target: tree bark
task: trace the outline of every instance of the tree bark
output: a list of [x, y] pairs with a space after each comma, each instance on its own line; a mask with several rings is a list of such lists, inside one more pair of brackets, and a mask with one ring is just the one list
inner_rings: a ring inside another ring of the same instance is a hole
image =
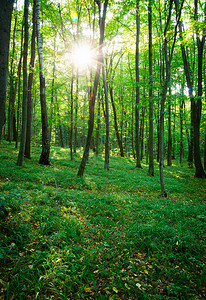
[[15, 116], [15, 105], [14, 107], [15, 101], [15, 91], [14, 82], [15, 64], [15, 58], [14, 60], [16, 41], [15, 37], [16, 35], [17, 16], [17, 12], [15, 12], [15, 22], [14, 26], [12, 44], [13, 48], [12, 50], [12, 54], [10, 57], [11, 62], [10, 73], [10, 95], [9, 100], [8, 119], [8, 141], [11, 142], [14, 138], [14, 131], [13, 133], [14, 126], [13, 128], [13, 123]]
[[75, 111], [74, 126], [74, 153], [76, 153], [76, 149], [78, 145], [77, 144], [77, 135], [78, 131], [77, 133], [78, 125], [78, 99], [79, 95], [78, 97], [79, 89], [79, 78], [78, 78], [79, 76], [77, 71], [76, 78], [76, 89], [75, 104]]
[[16, 137], [16, 143], [15, 147], [16, 149], [18, 148], [19, 134], [19, 124], [20, 108], [21, 89], [21, 78], [22, 64], [23, 48], [23, 35], [24, 27], [22, 23], [21, 40], [21, 45], [20, 56], [18, 68], [18, 75], [16, 80], [18, 81], [18, 93], [17, 110], [17, 117], [16, 132], [17, 130]]
[[59, 112], [60, 110], [59, 108], [57, 94], [56, 96], [56, 100], [55, 98], [56, 102], [56, 107], [58, 119], [58, 124], [60, 139], [60, 144], [63, 149], [64, 147], [64, 143], [63, 134], [61, 121]]
[[33, 77], [33, 73], [35, 61], [35, 46], [36, 26], [36, 19], [35, 14], [36, 4], [36, 0], [33, 0], [33, 16], [32, 20], [33, 26], [32, 36], [31, 43], [31, 51], [30, 66], [29, 71], [28, 86], [28, 90], [27, 109], [27, 127], [26, 136], [25, 153], [25, 157], [29, 159], [31, 159], [31, 132], [32, 112], [32, 92], [31, 94], [32, 89]]
[[39, 61], [39, 65], [40, 85], [40, 93], [41, 111], [42, 131], [42, 150], [39, 162], [39, 164], [48, 165], [50, 165], [49, 157], [50, 151], [50, 145], [49, 134], [47, 116], [46, 102], [45, 89], [45, 80], [44, 71], [43, 50], [41, 37], [40, 30], [40, 0], [36, 0], [36, 18], [37, 38], [38, 53]]
[[102, 63], [102, 69], [103, 83], [104, 87], [105, 101], [105, 110], [106, 114], [105, 118], [106, 122], [106, 133], [105, 150], [105, 157], [104, 168], [105, 170], [109, 170], [109, 147], [110, 149], [109, 143], [110, 139], [109, 130], [109, 110], [108, 95], [108, 91], [106, 79], [104, 63], [104, 56], [102, 51], [102, 54], [101, 54], [103, 62]]
[[72, 69], [72, 73], [71, 88], [71, 97], [70, 101], [71, 99], [70, 106], [70, 156], [72, 162], [73, 159], [73, 106], [74, 102], [73, 95], [74, 77], [73, 71]]
[[97, 0], [94, 1], [98, 4], [99, 12], [100, 21], [99, 19], [100, 34], [99, 51], [99, 52], [97, 60], [97, 66], [93, 87], [92, 92], [90, 96], [89, 107], [89, 120], [87, 138], [83, 156], [82, 159], [78, 172], [77, 176], [83, 177], [85, 167], [89, 156], [89, 152], [92, 135], [94, 126], [94, 114], [95, 102], [99, 80], [101, 67], [102, 57], [101, 57], [104, 38], [105, 21], [106, 17], [106, 13], [108, 4], [108, 0], [105, 0], [104, 5], [103, 13], [101, 17], [101, 1]]
[[[200, 152], [200, 123], [201, 119], [202, 103], [202, 79], [203, 57], [203, 52], [205, 41], [205, 32], [203, 32], [203, 36], [201, 41], [198, 30], [197, 28], [196, 37], [198, 53], [198, 88], [197, 99], [195, 99], [193, 108], [194, 108], [193, 112], [194, 121], [193, 119], [194, 135], [194, 155], [195, 169], [196, 167], [195, 173], [195, 177], [200, 178], [205, 178], [206, 176], [202, 164]], [[195, 8], [195, 20], [197, 20], [198, 10], [198, 1], [194, 0]], [[206, 19], [206, 4], [205, 6], [205, 21]]]
[[110, 92], [110, 97], [112, 105], [114, 118], [114, 126], [117, 139], [118, 144], [119, 146], [120, 152], [120, 156], [123, 157], [124, 157], [124, 152], [122, 142], [122, 140], [119, 134], [118, 125], [117, 121], [116, 108], [114, 102], [113, 92], [113, 88], [110, 86], [109, 90]]
[[98, 96], [97, 102], [98, 100], [97, 105], [98, 110], [97, 113], [97, 120], [96, 135], [96, 157], [98, 157], [99, 153], [99, 143], [100, 127], [100, 88], [98, 94], [97, 98]]
[[149, 37], [149, 86], [150, 84], [149, 93], [149, 141], [147, 145], [149, 152], [149, 166], [148, 175], [153, 176], [154, 176], [154, 163], [153, 144], [153, 78], [152, 59], [152, 2], [153, 1], [149, 0], [148, 9], [148, 17]]
[[[168, 110], [168, 143], [167, 160], [167, 165], [170, 166], [172, 165], [172, 141], [171, 124], [171, 99], [169, 99]], [[170, 90], [170, 96], [171, 94], [171, 88]]]
[[7, 88], [8, 68], [9, 46], [11, 21], [13, 6], [13, 1], [10, 1], [0, 0], [0, 42], [1, 40], [0, 47], [0, 83], [1, 81], [0, 90], [0, 142], [2, 136], [3, 128], [5, 124], [6, 120], [6, 98]]
[[136, 0], [136, 57], [135, 63], [136, 67], [136, 98], [135, 117], [135, 122], [136, 142], [136, 167], [138, 168], [142, 168], [141, 166], [140, 151], [140, 147], [139, 120], [139, 99], [140, 95], [139, 80], [139, 47], [140, 27], [140, 15], [139, 4], [139, 0]]
[[165, 103], [168, 87], [170, 80], [170, 68], [174, 50], [176, 40], [177, 32], [177, 28], [181, 15], [182, 8], [183, 6], [184, 0], [182, 1], [177, 18], [177, 23], [176, 23], [172, 46], [169, 57], [168, 56], [168, 51], [167, 47], [168, 43], [167, 36], [168, 27], [171, 19], [171, 15], [172, 9], [173, 0], [170, 0], [169, 6], [169, 10], [167, 19], [164, 31], [164, 56], [166, 68], [166, 76], [164, 80], [164, 84], [162, 93], [161, 98], [160, 122], [160, 159], [159, 166], [160, 178], [161, 190], [161, 194], [163, 197], [167, 197], [167, 195], [165, 187], [163, 170], [164, 164], [164, 123]]
[[[180, 163], [181, 167], [183, 163], [183, 108], [184, 100], [182, 99], [180, 99]], [[182, 93], [183, 91], [183, 86], [182, 88]], [[183, 98], [183, 93], [182, 96]]]
[[26, 135], [27, 115], [27, 101], [28, 91], [27, 72], [27, 67], [28, 47], [28, 16], [29, 0], [25, 0], [24, 5], [24, 23], [25, 33], [24, 42], [23, 61], [23, 91], [22, 110], [22, 124], [21, 137], [20, 146], [17, 163], [18, 166], [22, 166], [23, 164], [24, 155], [26, 139]]
[[175, 135], [176, 121], [176, 101], [175, 99], [174, 109], [174, 113], [173, 117], [174, 115], [173, 124], [173, 136], [172, 140], [173, 138], [172, 145], [172, 159], [175, 159], [175, 155], [176, 139]]

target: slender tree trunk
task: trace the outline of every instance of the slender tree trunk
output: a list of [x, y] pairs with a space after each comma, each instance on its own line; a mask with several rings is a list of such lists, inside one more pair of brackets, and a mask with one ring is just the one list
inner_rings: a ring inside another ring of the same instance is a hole
[[[144, 140], [144, 135], [145, 119], [145, 109], [143, 106], [141, 113], [140, 131], [140, 135], [141, 149], [140, 154], [141, 152], [141, 160], [143, 159], [145, 151]], [[144, 94], [144, 99], [145, 97], [145, 92]]]
[[92, 135], [93, 131], [94, 123], [94, 114], [95, 102], [99, 80], [101, 67], [102, 60], [101, 53], [102, 55], [102, 50], [104, 38], [104, 33], [105, 25], [106, 13], [108, 4], [108, 0], [105, 0], [104, 5], [103, 14], [101, 14], [101, 1], [99, 1], [95, 0], [98, 6], [99, 10], [99, 19], [100, 33], [99, 52], [97, 62], [97, 67], [94, 82], [92, 93], [90, 97], [89, 106], [89, 120], [87, 138], [83, 156], [77, 175], [81, 177], [83, 176], [85, 167], [89, 156], [89, 152]]
[[57, 94], [56, 97], [56, 107], [58, 119], [57, 123], [58, 122], [59, 133], [60, 137], [60, 144], [63, 149], [64, 147], [64, 143], [63, 134], [61, 120], [60, 115], [59, 111], [60, 113], [60, 109], [59, 108]]
[[[171, 124], [171, 98], [169, 99], [168, 110], [168, 143], [167, 160], [167, 165], [170, 166], [172, 165], [172, 141]], [[170, 97], [171, 95], [171, 88], [170, 90]]]
[[131, 127], [131, 131], [132, 147], [132, 151], [134, 159], [135, 159], [135, 154], [134, 139], [134, 88], [132, 91], [132, 116]]
[[117, 120], [116, 109], [114, 101], [113, 93], [113, 89], [111, 85], [109, 89], [110, 93], [110, 97], [112, 105], [113, 112], [114, 118], [114, 126], [117, 139], [118, 144], [119, 146], [120, 152], [120, 156], [123, 157], [124, 157], [124, 152], [122, 142], [122, 140], [119, 134], [119, 132]]
[[49, 137], [50, 141], [51, 141], [52, 135], [53, 119], [54, 100], [55, 94], [56, 94], [55, 81], [56, 65], [56, 46], [57, 32], [55, 33], [54, 44], [54, 55], [53, 53], [54, 57], [53, 63], [52, 78], [52, 87], [51, 96], [50, 113], [50, 120]]
[[132, 82], [132, 114], [131, 127], [131, 131], [132, 147], [132, 151], [134, 159], [135, 159], [135, 154], [134, 139], [134, 129], [133, 131], [134, 125], [134, 95], [135, 91], [134, 82], [133, 78], [130, 64], [129, 55], [128, 56], [128, 65], [130, 73], [131, 80]]
[[73, 70], [72, 73], [71, 88], [71, 96], [70, 111], [70, 118], [71, 116], [70, 121], [70, 157], [72, 161], [73, 159], [73, 103], [74, 105], [73, 93], [74, 79]]
[[153, 1], [149, 0], [148, 9], [148, 17], [149, 37], [149, 86], [150, 84], [149, 93], [149, 141], [147, 144], [147, 145], [149, 152], [148, 151], [149, 157], [149, 166], [148, 175], [153, 176], [154, 176], [154, 167], [153, 140], [153, 78], [152, 59], [152, 2]]
[[[194, 118], [193, 122], [194, 132], [194, 151], [195, 173], [195, 177], [200, 178], [205, 178], [206, 176], [202, 165], [200, 151], [200, 123], [201, 119], [202, 103], [202, 78], [203, 56], [203, 52], [205, 41], [205, 31], [202, 38], [202, 40], [200, 40], [200, 36], [197, 28], [196, 36], [198, 53], [198, 90], [197, 99], [195, 99], [194, 104], [194, 112], [193, 116]], [[195, 8], [195, 20], [197, 20], [198, 12], [198, 1], [194, 0]], [[206, 4], [205, 6], [205, 21], [206, 19]]]
[[7, 88], [8, 68], [9, 46], [11, 21], [13, 6], [13, 2], [11, 1], [0, 0], [0, 54], [0, 83], [1, 81], [0, 88], [0, 142], [2, 136], [3, 128], [5, 124], [6, 120], [6, 98]]
[[[183, 163], [183, 108], [184, 100], [182, 99], [180, 99], [180, 163], [181, 167]], [[182, 93], [183, 91], [183, 86], [182, 88]], [[183, 98], [183, 93], [182, 96]]]
[[102, 61], [103, 59], [102, 69], [103, 83], [104, 87], [105, 101], [106, 122], [106, 133], [105, 150], [105, 157], [104, 168], [105, 170], [109, 170], [109, 143], [110, 139], [109, 132], [109, 110], [108, 95], [108, 91], [106, 79], [104, 63], [104, 59], [103, 52], [102, 53]]
[[98, 109], [97, 116], [97, 120], [96, 135], [96, 157], [98, 157], [99, 153], [99, 143], [100, 127], [100, 89], [98, 90], [97, 105]]
[[35, 61], [35, 45], [36, 25], [36, 19], [35, 14], [36, 4], [36, 0], [33, 0], [33, 28], [31, 44], [31, 51], [30, 68], [28, 82], [28, 90], [27, 109], [27, 127], [26, 138], [25, 153], [25, 157], [29, 159], [31, 159], [31, 131], [32, 113], [32, 96], [31, 89], [32, 91], [33, 73]]
[[12, 141], [14, 136], [13, 133], [13, 124], [15, 113], [15, 109], [14, 105], [15, 101], [15, 93], [14, 82], [15, 64], [15, 58], [14, 60], [16, 41], [15, 37], [16, 35], [17, 16], [17, 12], [15, 12], [15, 21], [13, 33], [13, 37], [12, 44], [13, 48], [12, 50], [12, 54], [10, 58], [11, 62], [10, 75], [10, 94], [9, 101], [8, 120], [8, 141], [10, 142]]
[[160, 113], [158, 110], [158, 115], [157, 119], [158, 117], [157, 122], [157, 162], [159, 162], [160, 152], [160, 120], [159, 115], [160, 117]]
[[50, 151], [50, 145], [49, 134], [47, 116], [46, 102], [45, 89], [45, 82], [44, 69], [43, 54], [43, 50], [41, 37], [40, 30], [40, 0], [36, 0], [36, 18], [37, 38], [38, 53], [39, 59], [39, 65], [40, 85], [40, 93], [41, 111], [42, 131], [42, 150], [39, 162], [39, 164], [50, 165], [49, 157]]
[[136, 99], [135, 116], [135, 120], [136, 138], [136, 167], [139, 168], [143, 168], [141, 167], [140, 154], [140, 145], [139, 126], [139, 99], [140, 95], [139, 80], [139, 46], [140, 28], [140, 15], [139, 4], [139, 0], [136, 0], [136, 62], [135, 60], [136, 66]]
[[75, 113], [74, 128], [74, 153], [76, 153], [77, 143], [77, 135], [78, 119], [78, 99], [79, 95], [78, 97], [79, 89], [79, 78], [78, 78], [79, 76], [77, 71], [76, 78], [76, 90], [75, 105]]
[[177, 28], [181, 15], [182, 8], [183, 6], [184, 0], [182, 2], [179, 11], [177, 19], [177, 23], [175, 27], [175, 29], [171, 51], [169, 56], [168, 58], [168, 54], [167, 45], [168, 45], [167, 36], [168, 27], [171, 19], [171, 15], [172, 9], [173, 0], [170, 0], [169, 6], [169, 10], [167, 19], [164, 31], [164, 56], [166, 68], [166, 77], [164, 80], [164, 84], [161, 99], [160, 121], [160, 159], [159, 166], [160, 178], [161, 190], [161, 194], [163, 197], [167, 197], [167, 195], [165, 187], [163, 170], [164, 164], [164, 123], [165, 103], [168, 87], [170, 80], [170, 68], [174, 50], [176, 40], [177, 32]]
[[[205, 64], [204, 65], [204, 86], [205, 102], [205, 106], [206, 104], [206, 53], [205, 51], [204, 60]], [[204, 142], [204, 169], [206, 172], [206, 121], [205, 123], [205, 127]]]
[[27, 72], [27, 67], [28, 47], [28, 16], [29, 0], [25, 0], [24, 5], [24, 21], [25, 33], [24, 42], [23, 61], [23, 91], [22, 110], [22, 126], [21, 137], [20, 146], [17, 163], [18, 166], [22, 166], [23, 164], [24, 153], [25, 149], [26, 138], [26, 134], [27, 114], [27, 101], [28, 91]]
[[[179, 34], [181, 42], [181, 49], [184, 67], [184, 69], [187, 85], [190, 99], [191, 107], [191, 114], [190, 119], [191, 117], [190, 142], [189, 148], [188, 159], [189, 167], [192, 167], [193, 163], [193, 153], [194, 143], [193, 145], [194, 139], [194, 131], [193, 127], [194, 121], [193, 122], [194, 114], [194, 103], [193, 88], [193, 84], [191, 76], [191, 70], [188, 58], [187, 57], [186, 49], [184, 45], [183, 36], [183, 22], [184, 21], [180, 20], [179, 25]], [[179, 0], [175, 0], [176, 11], [178, 10], [179, 4]]]
[[176, 125], [176, 101], [175, 99], [174, 109], [174, 113], [173, 118], [174, 116], [173, 125], [173, 135], [172, 150], [172, 159], [175, 159], [175, 152], [176, 140], [175, 136], [176, 132], [175, 133]]
[[19, 125], [20, 107], [21, 89], [21, 76], [22, 66], [23, 48], [23, 37], [24, 27], [22, 23], [21, 38], [21, 46], [19, 63], [18, 68], [18, 75], [16, 81], [17, 79], [18, 89], [18, 94], [17, 111], [16, 134], [16, 143], [15, 147], [16, 149], [18, 148], [19, 132]]

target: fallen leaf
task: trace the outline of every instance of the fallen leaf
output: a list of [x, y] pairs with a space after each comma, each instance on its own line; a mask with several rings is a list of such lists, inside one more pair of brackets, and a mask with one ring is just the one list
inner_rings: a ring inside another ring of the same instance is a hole
[[136, 283], [136, 285], [140, 290], [141, 288], [141, 284], [140, 283]]
[[85, 294], [86, 293], [92, 293], [91, 289], [87, 287], [84, 287]]

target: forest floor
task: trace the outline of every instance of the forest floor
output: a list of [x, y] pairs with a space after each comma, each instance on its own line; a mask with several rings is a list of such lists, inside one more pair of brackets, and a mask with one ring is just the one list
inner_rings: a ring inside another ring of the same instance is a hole
[[185, 161], [185, 167], [181, 167], [173, 160], [173, 166], [164, 168], [166, 188], [169, 196], [162, 199], [160, 192], [158, 165], [155, 163], [155, 177], [148, 177], [148, 166], [142, 162], [143, 169], [137, 169], [133, 158], [110, 157], [110, 171], [104, 171], [104, 157], [96, 158], [92, 152], [85, 171], [83, 180], [76, 176], [81, 159], [81, 152], [75, 153], [74, 160], [70, 162], [69, 149], [51, 148], [51, 166], [43, 166], [38, 164], [41, 148], [32, 148], [32, 160], [25, 159], [23, 167], [17, 167], [17, 152], [13, 145], [3, 141], [0, 147], [0, 205], [4, 206], [9, 214], [0, 208], [0, 299], [118, 299], [206, 299], [205, 252], [206, 222], [206, 180], [194, 179], [194, 169], [188, 169]]

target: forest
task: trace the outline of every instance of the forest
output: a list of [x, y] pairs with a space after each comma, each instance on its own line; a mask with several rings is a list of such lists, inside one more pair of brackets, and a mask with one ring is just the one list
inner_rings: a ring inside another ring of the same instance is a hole
[[206, 1], [194, 0], [81, 0], [0, 0], [0, 299], [118, 299], [193, 299], [200, 300], [206, 298], [205, 262], [206, 212], [206, 67]]

